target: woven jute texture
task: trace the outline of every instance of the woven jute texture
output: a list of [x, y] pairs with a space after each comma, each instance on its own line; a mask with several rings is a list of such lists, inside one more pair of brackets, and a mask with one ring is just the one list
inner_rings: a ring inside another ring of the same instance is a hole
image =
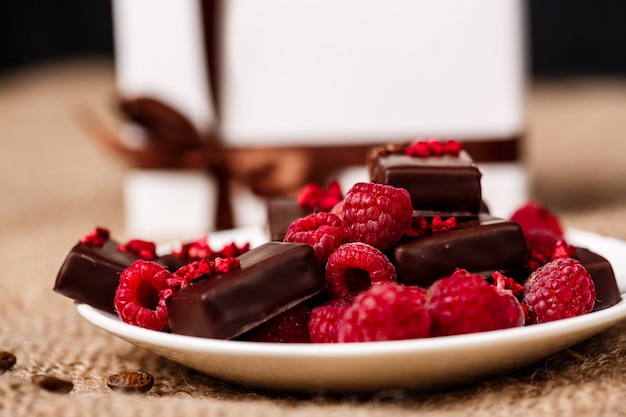
[[[503, 376], [497, 376], [475, 384], [431, 392], [390, 391], [364, 395], [290, 394], [260, 391], [223, 382], [184, 367], [121, 340], [93, 326], [79, 316], [72, 301], [51, 291], [55, 276], [69, 249], [83, 233], [98, 225], [107, 226], [118, 238], [124, 239], [122, 182], [128, 165], [90, 140], [79, 122], [83, 109], [89, 108], [105, 117], [112, 112], [114, 75], [112, 63], [98, 60], [60, 63], [27, 70], [0, 78], [0, 350], [13, 352], [18, 359], [14, 367], [0, 376], [0, 416], [186, 416], [194, 415], [235, 416], [405, 416], [495, 416], [626, 415], [626, 321], [541, 362]], [[626, 239], [626, 213], [625, 184], [626, 81], [571, 80], [536, 83], [529, 86], [527, 136], [524, 143], [524, 155], [531, 180], [531, 192], [557, 210], [565, 225]], [[155, 387], [146, 394], [130, 395], [113, 392], [106, 387], [105, 378], [114, 373], [140, 369], [155, 376]], [[30, 380], [36, 374], [52, 375], [73, 381], [74, 389], [68, 394], [56, 394], [38, 388]]]

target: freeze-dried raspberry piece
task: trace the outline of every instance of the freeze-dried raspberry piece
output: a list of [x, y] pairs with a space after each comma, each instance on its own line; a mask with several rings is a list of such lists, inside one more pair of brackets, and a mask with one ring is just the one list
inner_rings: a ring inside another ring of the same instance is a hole
[[405, 234], [410, 237], [417, 237], [426, 234], [430, 229], [427, 219], [423, 216], [419, 215], [412, 218], [407, 227], [405, 231]]
[[444, 153], [451, 156], [458, 156], [463, 149], [463, 144], [460, 142], [456, 140], [452, 139], [449, 139], [445, 141], [444, 146]]
[[405, 152], [407, 155], [421, 158], [434, 157], [446, 155], [453, 156], [458, 156], [463, 148], [462, 143], [453, 139], [449, 139], [444, 141], [434, 138], [427, 140], [419, 139], [419, 138], [414, 141], [406, 148]]
[[561, 239], [564, 237], [564, 233], [558, 217], [538, 202], [534, 201], [531, 201], [516, 210], [513, 214], [510, 219], [520, 225], [524, 234], [539, 230], [548, 231], [552, 233], [556, 238]]
[[181, 259], [190, 261], [199, 260], [205, 258], [209, 258], [213, 256], [213, 251], [209, 245], [208, 240], [208, 235], [203, 235], [190, 242], [183, 243], [178, 249], [173, 249], [173, 255], [174, 255]]
[[331, 298], [342, 298], [356, 295], [374, 285], [389, 281], [395, 282], [397, 278], [395, 267], [383, 253], [371, 245], [359, 242], [351, 242], [341, 246], [331, 254], [326, 265], [326, 273], [327, 289]]
[[227, 258], [232, 257], [237, 257], [248, 251], [251, 248], [249, 242], [244, 243], [243, 245], [239, 246], [233, 242], [225, 244], [220, 250], [213, 250], [209, 244], [209, 235], [203, 235], [192, 241], [184, 243], [178, 248], [172, 251], [173, 255], [185, 261], [190, 262], [196, 261], [205, 258], [213, 259], [217, 257]]
[[240, 267], [240, 261], [238, 257], [230, 257], [224, 258], [218, 257], [214, 259], [215, 268], [216, 272], [224, 273]]
[[416, 157], [425, 158], [431, 156], [431, 150], [428, 142], [420, 140], [416, 140], [407, 147], [406, 152], [407, 155]]
[[523, 303], [527, 305], [534, 318], [533, 323], [542, 323], [577, 316], [591, 312], [595, 304], [596, 292], [594, 284], [589, 273], [577, 260], [570, 258], [559, 258], [548, 263], [533, 272], [525, 283]]
[[310, 308], [304, 303], [300, 303], [256, 327], [249, 332], [249, 337], [251, 341], [257, 342], [280, 343], [309, 343], [311, 340], [309, 335], [308, 326], [309, 316], [311, 312]]
[[429, 289], [427, 304], [431, 311], [432, 320], [431, 331], [431, 336], [442, 336], [473, 333], [515, 327], [524, 325], [525, 317], [521, 304], [510, 291], [498, 288], [488, 283], [481, 275], [469, 273], [465, 270], [458, 270], [450, 276], [436, 281]]
[[549, 230], [538, 229], [532, 230], [524, 234], [528, 247], [530, 255], [529, 266], [530, 270], [532, 271], [554, 259], [568, 257], [574, 257], [576, 251], [575, 247], [567, 243], [564, 239], [557, 236]]
[[442, 219], [441, 216], [435, 215], [431, 221], [431, 225], [430, 227], [433, 233], [436, 233], [446, 231], [453, 229], [457, 225], [457, 221], [455, 217], [450, 217], [445, 220]]
[[313, 343], [338, 343], [338, 332], [339, 324], [346, 310], [352, 305], [353, 300], [350, 296], [346, 298], [334, 299], [312, 309], [309, 319], [308, 327], [311, 341]]
[[101, 227], [96, 227], [93, 231], [89, 232], [82, 236], [80, 240], [82, 244], [95, 246], [99, 247], [103, 246], [106, 241], [110, 238], [110, 233], [108, 229]]
[[413, 213], [411, 200], [408, 192], [404, 189], [382, 184], [364, 182], [355, 184], [348, 192], [344, 200], [343, 209], [343, 220], [345, 234], [349, 241], [366, 243], [382, 250], [389, 248], [398, 242], [405, 232]]
[[114, 301], [115, 308], [123, 322], [154, 330], [164, 331], [169, 330], [168, 317], [165, 301], [172, 293], [172, 289], [168, 284], [171, 274], [166, 268], [151, 261], [138, 260], [125, 269], [120, 276], [120, 282], [115, 294]]
[[414, 339], [428, 337], [430, 333], [431, 315], [425, 304], [427, 291], [419, 287], [406, 287], [396, 283], [389, 282], [380, 284], [357, 296], [352, 306], [345, 311], [339, 323], [338, 336], [338, 342], [359, 342]]
[[325, 264], [330, 254], [341, 245], [347, 241], [344, 232], [342, 219], [338, 216], [332, 213], [326, 212], [317, 212], [309, 215], [305, 217], [294, 220], [287, 229], [284, 239], [285, 242], [304, 243], [313, 247], [316, 258], [321, 265]]
[[119, 251], [132, 253], [136, 255], [142, 259], [150, 261], [156, 259], [156, 244], [152, 242], [138, 239], [133, 239], [124, 244], [118, 244], [117, 248]]
[[250, 248], [250, 243], [246, 242], [239, 247], [235, 242], [225, 244], [221, 249], [217, 250], [219, 251], [215, 251], [211, 254], [211, 258], [218, 258], [216, 257], [225, 258], [230, 258], [237, 257], [248, 251]]
[[190, 283], [204, 276], [209, 277], [215, 273], [216, 269], [215, 263], [207, 258], [203, 258], [202, 260], [192, 262], [181, 267], [171, 276], [167, 283], [172, 289], [179, 289], [184, 287]]

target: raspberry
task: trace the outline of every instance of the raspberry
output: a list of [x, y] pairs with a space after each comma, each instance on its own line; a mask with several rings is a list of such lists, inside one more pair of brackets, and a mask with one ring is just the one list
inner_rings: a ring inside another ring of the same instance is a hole
[[339, 342], [358, 342], [411, 339], [429, 337], [431, 319], [430, 312], [425, 303], [427, 291], [419, 287], [406, 287], [395, 283], [389, 282], [373, 287], [369, 290], [358, 295], [351, 307], [347, 308], [339, 324], [338, 337]]
[[333, 180], [325, 190], [321, 185], [315, 183], [311, 183], [304, 186], [299, 192], [296, 199], [299, 205], [320, 211], [326, 212], [331, 210], [335, 205], [343, 199], [343, 195], [338, 181]]
[[335, 214], [326, 212], [318, 212], [299, 219], [294, 220], [287, 229], [284, 240], [286, 242], [304, 243], [313, 247], [316, 258], [321, 265], [325, 264], [330, 254], [341, 245], [346, 242], [343, 226], [342, 219]]
[[309, 317], [311, 310], [305, 303], [301, 303], [274, 317], [251, 330], [249, 334], [250, 340], [256, 342], [281, 343], [309, 343], [311, 340], [309, 335], [308, 326]]
[[168, 314], [166, 309], [165, 300], [172, 294], [172, 288], [167, 284], [172, 275], [166, 268], [151, 261], [137, 260], [122, 272], [119, 285], [114, 298], [114, 305], [120, 317], [123, 322], [154, 330], [165, 331], [169, 329], [168, 322]]
[[309, 320], [308, 326], [310, 337], [312, 343], [338, 343], [338, 335], [339, 323], [345, 312], [353, 304], [353, 299], [349, 297], [331, 300], [323, 304], [312, 309]]
[[533, 323], [547, 322], [580, 315], [591, 312], [595, 304], [596, 290], [589, 273], [578, 261], [572, 258], [560, 258], [549, 262], [532, 273], [524, 285], [525, 294], [523, 300], [534, 317]]
[[396, 282], [397, 278], [395, 268], [386, 256], [373, 246], [359, 242], [353, 242], [342, 245], [329, 256], [326, 268], [327, 291], [332, 298], [342, 298], [356, 295], [360, 292], [380, 283], [388, 281]]
[[410, 196], [406, 190], [387, 185], [372, 183], [356, 183], [348, 192], [344, 200], [343, 211], [344, 230], [349, 241], [367, 243], [381, 250], [387, 249], [397, 243], [403, 235], [407, 227], [410, 223], [413, 211]]
[[558, 218], [538, 202], [529, 202], [515, 211], [511, 217], [511, 221], [518, 223], [521, 227], [523, 232], [525, 235], [536, 230], [542, 230], [551, 232], [556, 238], [563, 238], [564, 234]]
[[431, 284], [427, 304], [431, 311], [432, 319], [431, 336], [442, 336], [473, 333], [521, 326], [526, 322], [522, 306], [510, 291], [498, 288], [488, 283], [481, 275], [469, 273], [465, 270], [458, 270], [454, 273]]

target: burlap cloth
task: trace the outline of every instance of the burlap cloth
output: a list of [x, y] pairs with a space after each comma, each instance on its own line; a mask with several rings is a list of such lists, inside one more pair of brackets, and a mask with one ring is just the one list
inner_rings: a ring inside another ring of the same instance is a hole
[[[548, 359], [507, 376], [494, 378], [469, 386], [427, 393], [394, 391], [361, 396], [315, 395], [288, 395], [246, 389], [210, 378], [135, 347], [89, 324], [79, 316], [70, 300], [51, 292], [55, 274], [69, 249], [80, 235], [97, 224], [108, 226], [117, 237], [124, 238], [121, 184], [127, 165], [89, 140], [76, 122], [76, 114], [85, 104], [106, 114], [113, 97], [113, 68], [110, 62], [70, 62], [35, 69], [0, 78], [0, 350], [12, 351], [18, 358], [13, 369], [0, 376], [0, 414], [8, 416], [95, 415], [171, 416], [212, 415], [227, 417], [237, 415], [255, 416], [284, 415], [312, 416], [493, 415], [626, 415], [626, 322]], [[557, 210], [566, 225], [626, 239], [625, 159], [626, 105], [626, 81], [573, 80], [536, 83], [529, 87], [528, 108], [528, 135], [525, 144], [525, 157], [531, 180], [531, 192]], [[156, 382], [150, 393], [139, 395], [116, 394], [106, 387], [105, 378], [114, 372], [143, 369], [154, 375]], [[33, 385], [30, 378], [35, 374], [55, 375], [75, 382], [71, 394], [52, 394]]]

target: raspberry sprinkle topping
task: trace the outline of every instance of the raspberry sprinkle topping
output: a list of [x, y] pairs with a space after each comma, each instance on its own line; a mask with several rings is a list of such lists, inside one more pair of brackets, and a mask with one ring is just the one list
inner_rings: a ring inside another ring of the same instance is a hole
[[147, 260], [154, 260], [156, 257], [156, 244], [152, 242], [138, 239], [134, 239], [129, 241], [125, 244], [119, 244], [117, 247], [119, 251], [132, 253], [138, 256], [142, 259]]
[[171, 274], [166, 268], [151, 261], [137, 260], [123, 271], [120, 277], [120, 282], [115, 294], [114, 301], [115, 308], [123, 322], [153, 330], [162, 331], [169, 331], [168, 316], [165, 301], [172, 293], [172, 289], [168, 284]]
[[107, 240], [108, 240], [110, 236], [110, 231], [106, 228], [101, 227], [97, 227], [92, 231], [87, 233], [81, 237], [80, 241], [82, 244], [95, 246], [96, 247], [102, 247]]
[[446, 155], [453, 156], [458, 156], [463, 148], [462, 143], [453, 139], [449, 139], [444, 141], [434, 138], [427, 140], [417, 139], [414, 141], [406, 148], [405, 153], [410, 156], [423, 158]]
[[381, 283], [389, 281], [395, 282], [397, 278], [395, 267], [383, 253], [371, 245], [359, 242], [351, 242], [341, 246], [330, 255], [326, 267], [326, 277], [328, 293], [333, 298], [342, 298], [356, 295], [361, 292]]
[[411, 200], [409, 194], [405, 189], [376, 183], [356, 183], [348, 192], [344, 200], [343, 209], [343, 218], [344, 230], [349, 241], [366, 243], [382, 250], [389, 248], [398, 242], [405, 232], [410, 223], [413, 213]]
[[531, 312], [534, 319], [533, 323], [542, 323], [577, 316], [591, 312], [595, 304], [596, 292], [594, 284], [588, 271], [576, 260], [572, 258], [559, 258], [548, 263], [533, 272], [524, 285], [524, 296], [523, 301]]

